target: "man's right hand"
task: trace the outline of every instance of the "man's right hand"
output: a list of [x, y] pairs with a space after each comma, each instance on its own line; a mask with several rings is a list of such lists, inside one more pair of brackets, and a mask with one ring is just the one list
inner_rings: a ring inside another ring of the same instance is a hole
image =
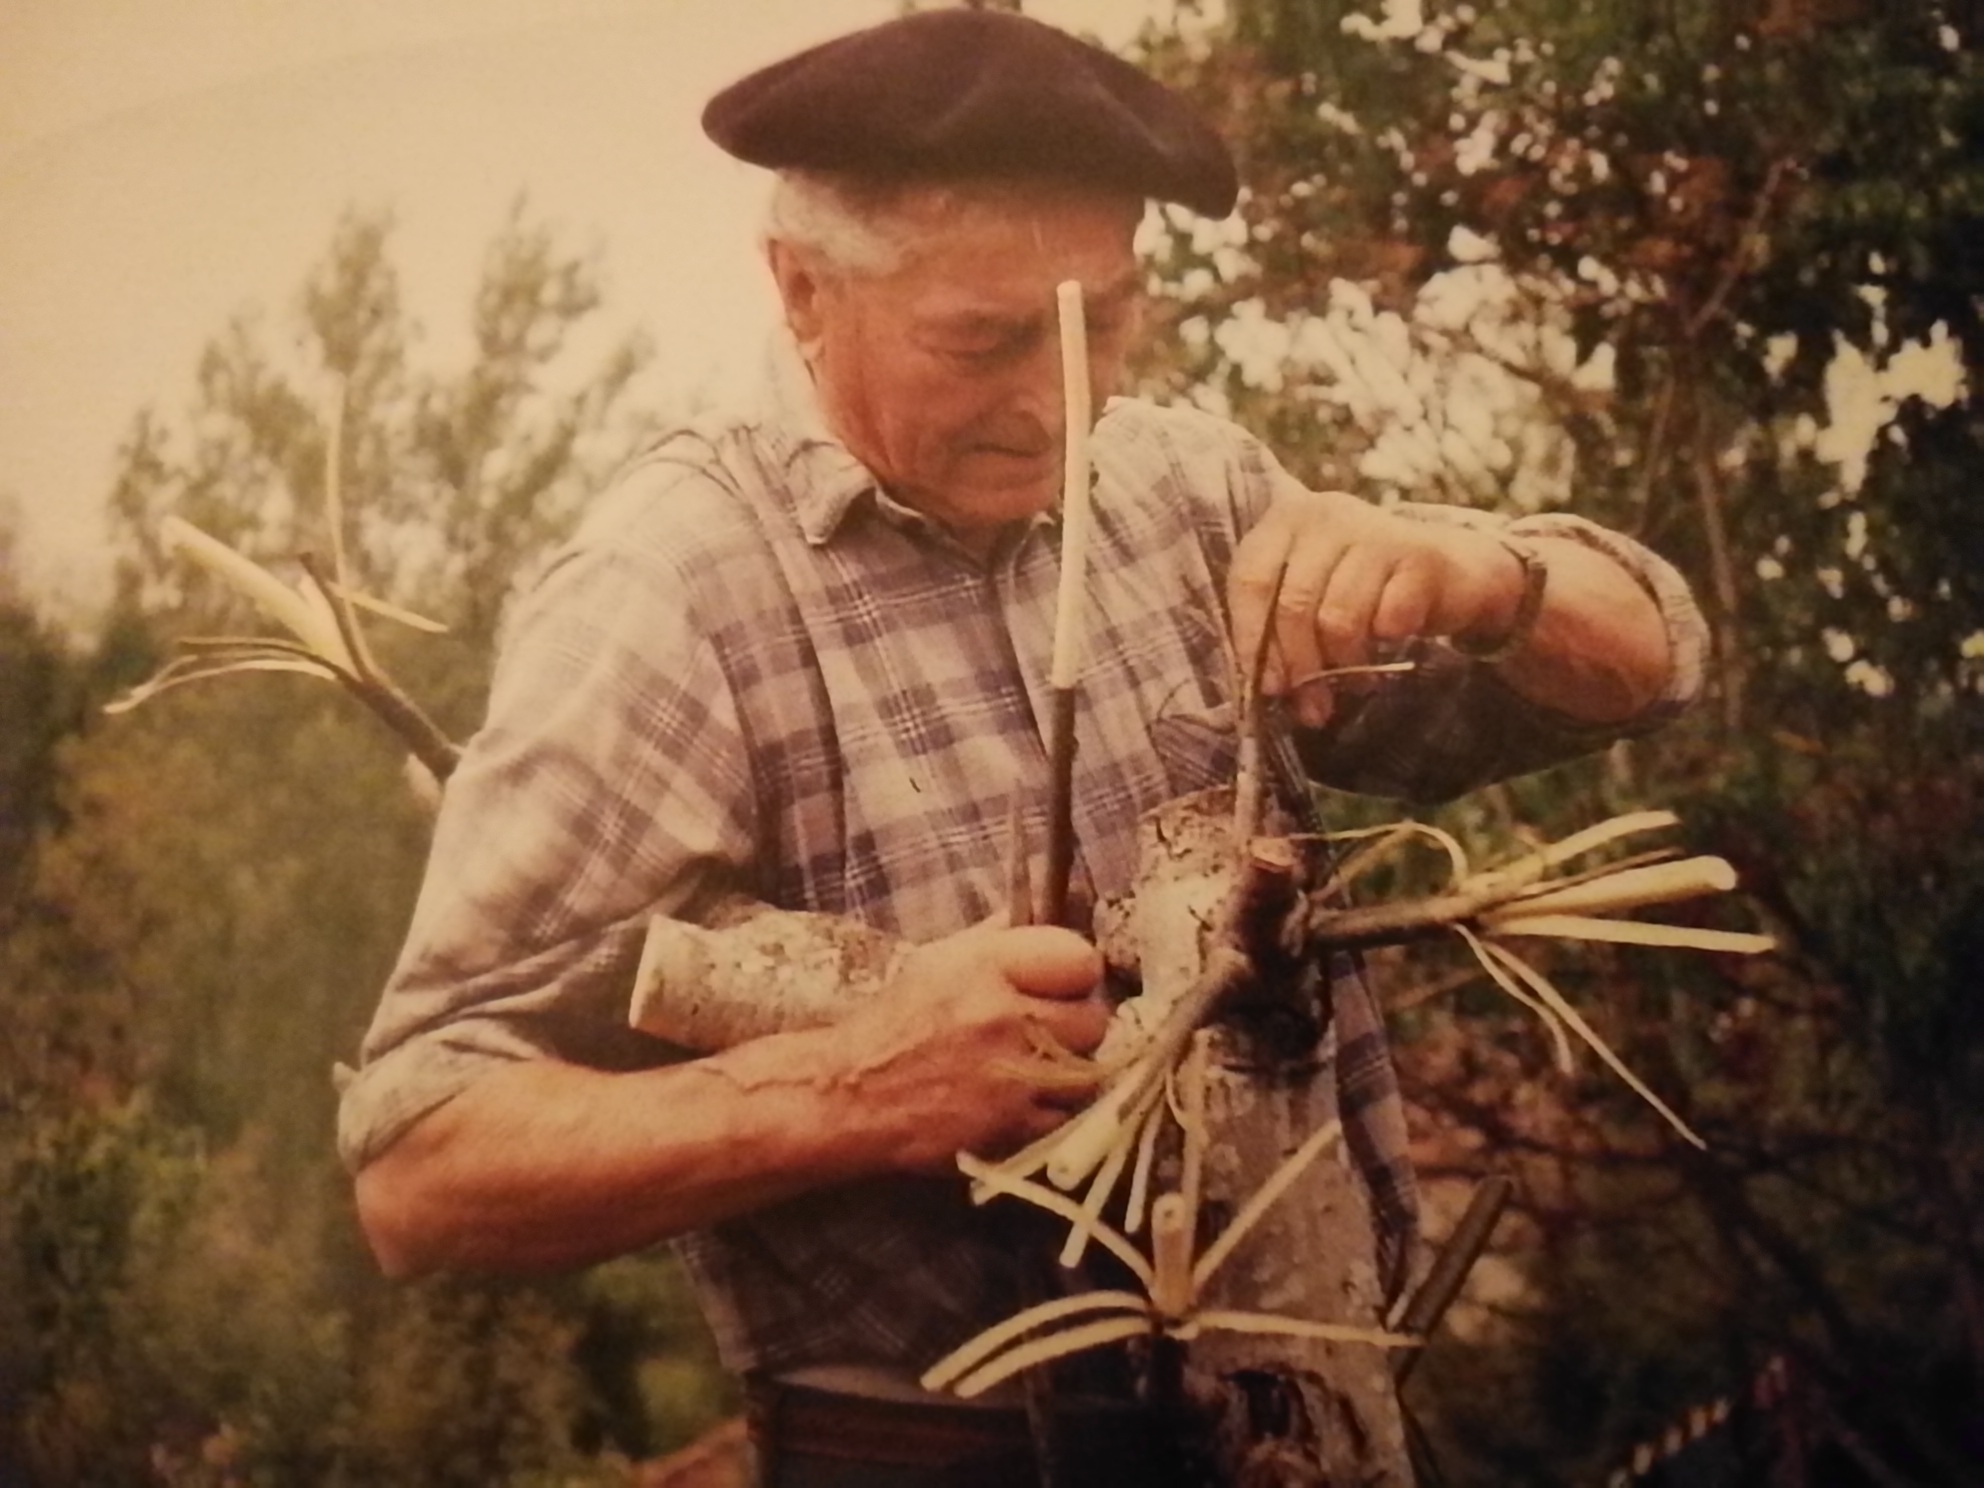
[[1053, 1129], [1090, 1093], [1031, 1082], [1025, 1068], [1038, 1060], [1034, 1029], [1081, 1054], [1095, 1049], [1107, 1024], [1098, 951], [1066, 929], [980, 927], [911, 950], [884, 991], [839, 1025], [770, 1035], [703, 1059], [627, 1073], [608, 1073], [545, 1058], [503, 1063], [423, 1118], [358, 1175], [360, 1215], [383, 1266], [397, 1275], [435, 1269], [538, 1270], [584, 1264], [714, 1224], [823, 1185], [903, 1171], [953, 1174], [958, 1150], [999, 1155]]
[[893, 1166], [909, 1171], [950, 1172], [960, 1149], [995, 1157], [1054, 1130], [1094, 1093], [1093, 1084], [1045, 1086], [1027, 1077], [1027, 1066], [1040, 1064], [1039, 1035], [1043, 1033], [1076, 1054], [1088, 1054], [1100, 1043], [1110, 1012], [1098, 990], [1103, 968], [1099, 952], [1078, 934], [1054, 927], [997, 927], [985, 924], [911, 950], [883, 993], [836, 1027], [848, 1095], [883, 1119], [895, 1146]]

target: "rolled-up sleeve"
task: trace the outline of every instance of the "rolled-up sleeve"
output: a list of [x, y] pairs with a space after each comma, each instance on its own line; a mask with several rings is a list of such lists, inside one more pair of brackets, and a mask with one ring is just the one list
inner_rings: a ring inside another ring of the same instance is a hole
[[[1318, 732], [1289, 727], [1290, 738], [1311, 780], [1343, 790], [1415, 801], [1440, 802], [1492, 782], [1534, 771], [1659, 728], [1684, 712], [1703, 693], [1708, 653], [1708, 628], [1683, 576], [1644, 544], [1577, 515], [1552, 511], [1515, 517], [1459, 506], [1406, 502], [1390, 508], [1408, 518], [1519, 536], [1569, 540], [1610, 558], [1655, 602], [1666, 638], [1670, 668], [1660, 694], [1632, 719], [1595, 725], [1533, 702], [1509, 687], [1493, 664], [1471, 659], [1440, 640], [1420, 640], [1392, 649], [1384, 659], [1411, 659], [1411, 673], [1390, 677], [1369, 691], [1340, 694], [1330, 725]], [[1186, 493], [1201, 521], [1201, 540], [1211, 568], [1222, 585], [1239, 543], [1279, 494], [1303, 489], [1261, 442], [1225, 420], [1187, 409], [1152, 410], [1136, 404], [1134, 416], [1155, 422], [1162, 437], [1138, 441], [1135, 452], [1168, 451], [1176, 464], [1155, 466], [1145, 477]]]
[[340, 1072], [339, 1150], [349, 1169], [360, 1169], [414, 1124], [499, 1063], [547, 1056], [606, 1068], [640, 1067], [669, 1057], [667, 1048], [627, 1028], [627, 1000], [646, 922], [656, 912], [675, 914], [746, 874], [752, 853], [751, 782], [732, 697], [720, 660], [694, 620], [689, 578], [650, 546], [582, 539], [558, 559], [521, 607], [502, 650], [485, 725], [472, 739], [444, 792], [428, 867], [405, 945], [362, 1046], [359, 1068]]
[[1640, 715], [1624, 725], [1627, 732], [1642, 733], [1673, 720], [1699, 699], [1705, 685], [1709, 640], [1707, 623], [1687, 583], [1678, 570], [1640, 542], [1588, 520], [1566, 513], [1544, 513], [1513, 519], [1504, 529], [1509, 535], [1564, 539], [1582, 544], [1611, 559], [1647, 593], [1658, 609], [1668, 645], [1669, 671], [1664, 688]]

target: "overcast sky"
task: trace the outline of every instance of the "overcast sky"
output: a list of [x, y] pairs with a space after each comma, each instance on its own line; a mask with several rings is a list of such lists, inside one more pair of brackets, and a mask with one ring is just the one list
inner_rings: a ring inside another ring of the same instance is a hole
[[[687, 388], [724, 385], [756, 362], [771, 307], [752, 249], [763, 178], [708, 146], [695, 123], [704, 99], [730, 79], [805, 45], [896, 13], [892, 0], [49, 0], [0, 0], [0, 495], [19, 505], [29, 580], [83, 595], [100, 579], [101, 513], [118, 441], [142, 406], [175, 413], [189, 400], [198, 351], [237, 312], [259, 306], [280, 320], [346, 207], [392, 208], [410, 308], [439, 356], [460, 328], [483, 250], [520, 190], [568, 247], [601, 249], [612, 322], [651, 330], [668, 376]], [[1028, 0], [1029, 15], [1120, 42], [1164, 0]]]

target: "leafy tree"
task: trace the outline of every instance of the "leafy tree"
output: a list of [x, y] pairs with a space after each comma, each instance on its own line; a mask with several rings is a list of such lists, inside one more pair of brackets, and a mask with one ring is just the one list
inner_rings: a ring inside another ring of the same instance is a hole
[[75, 724], [79, 702], [75, 661], [68, 643], [39, 615], [19, 587], [15, 571], [15, 520], [10, 504], [0, 500], [0, 696], [6, 699], [11, 727], [0, 738], [0, 915], [8, 912], [17, 900], [38, 833], [48, 824], [53, 814], [55, 742]]
[[1428, 1365], [1423, 1401], [1464, 1481], [1599, 1475], [1686, 1405], [1732, 1387], [1781, 1350], [1812, 1384], [1812, 1414], [1845, 1473], [1959, 1483], [1974, 1473], [1984, 1346], [1975, 975], [1980, 875], [1978, 511], [1968, 489], [1981, 452], [1978, 212], [1984, 186], [1984, 107], [1973, 14], [1939, 6], [1619, 4], [1531, 0], [1477, 6], [1235, 0], [1215, 25], [1191, 8], [1144, 40], [1146, 55], [1223, 121], [1251, 186], [1231, 231], [1174, 221], [1157, 250], [1163, 356], [1147, 369], [1151, 387], [1225, 406], [1267, 435], [1308, 480], [1524, 510], [1566, 504], [1643, 537], [1690, 572], [1717, 641], [1711, 706], [1660, 740], [1480, 795], [1445, 813], [1478, 842], [1532, 827], [1549, 835], [1642, 802], [1676, 807], [1700, 845], [1737, 861], [1753, 906], [1785, 948], [1762, 966], [1632, 951], [1549, 958], [1549, 971], [1712, 1140], [1706, 1158], [1672, 1148], [1596, 1077], [1567, 1085], [1547, 1070], [1535, 1033], [1474, 990], [1423, 1001], [1398, 1017], [1432, 1177], [1514, 1168], [1525, 1199], [1513, 1251], [1529, 1278], [1506, 1314]]
[[36, 682], [37, 712], [9, 725], [0, 788], [30, 804], [39, 835], [0, 928], [10, 999], [0, 1177], [13, 1201], [0, 1221], [0, 1277], [25, 1325], [0, 1344], [0, 1464], [25, 1482], [338, 1483], [619, 1482], [626, 1456], [672, 1447], [720, 1406], [708, 1352], [671, 1264], [652, 1258], [547, 1285], [383, 1284], [365, 1255], [332, 1152], [332, 1063], [353, 1051], [404, 930], [425, 851], [427, 820], [402, 780], [402, 746], [333, 690], [301, 678], [254, 676], [175, 691], [108, 721], [81, 711], [149, 670], [175, 634], [259, 630], [225, 592], [166, 559], [157, 528], [173, 514], [279, 569], [301, 550], [326, 551], [325, 463], [331, 389], [342, 385], [344, 541], [361, 585], [450, 624], [447, 637], [375, 637], [382, 658], [458, 737], [475, 723], [504, 601], [647, 425], [632, 396], [647, 351], [633, 338], [585, 351], [601, 293], [595, 272], [517, 211], [494, 240], [474, 299], [468, 364], [436, 370], [419, 361], [382, 217], [350, 216], [300, 297], [293, 330], [244, 315], [206, 350], [186, 416], [140, 415], [123, 450], [111, 504], [120, 564], [117, 606], [94, 658], [71, 658], [29, 611], [6, 604], [0, 667]]

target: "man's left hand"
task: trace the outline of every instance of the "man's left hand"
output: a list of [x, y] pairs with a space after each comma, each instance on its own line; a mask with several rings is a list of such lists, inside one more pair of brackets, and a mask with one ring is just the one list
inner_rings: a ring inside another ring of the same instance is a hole
[[1521, 562], [1491, 533], [1396, 515], [1346, 493], [1295, 489], [1278, 496], [1237, 548], [1229, 580], [1229, 599], [1238, 656], [1250, 661], [1264, 628], [1272, 628], [1272, 644], [1262, 683], [1267, 695], [1291, 694], [1296, 719], [1312, 729], [1326, 725], [1333, 707], [1332, 689], [1319, 675], [1329, 669], [1369, 664], [1377, 647], [1423, 635], [1469, 638], [1499, 636], [1513, 623], [1524, 580]]

